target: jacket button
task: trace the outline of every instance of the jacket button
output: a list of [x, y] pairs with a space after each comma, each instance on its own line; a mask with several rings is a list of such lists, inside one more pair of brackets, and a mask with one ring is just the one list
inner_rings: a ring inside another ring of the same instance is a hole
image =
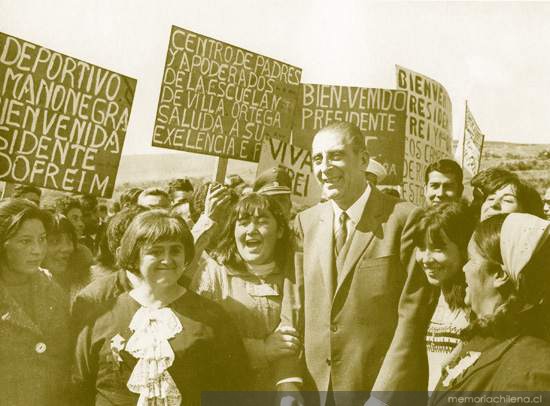
[[328, 358], [326, 360], [327, 365], [330, 366], [331, 364], [331, 360], [332, 359]]
[[331, 324], [330, 330], [333, 332], [336, 332], [337, 330], [337, 325], [335, 324]]
[[46, 344], [42, 342], [38, 342], [35, 346], [35, 352], [39, 354], [40, 354], [44, 353], [47, 349], [47, 348]]

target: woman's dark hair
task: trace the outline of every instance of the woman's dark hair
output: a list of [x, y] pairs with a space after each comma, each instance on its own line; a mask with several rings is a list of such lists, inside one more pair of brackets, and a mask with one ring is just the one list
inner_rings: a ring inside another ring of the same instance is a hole
[[463, 262], [457, 265], [459, 269], [442, 289], [446, 300], [451, 309], [461, 308], [465, 307], [464, 301], [465, 289], [466, 285], [464, 275], [461, 269], [466, 261], [467, 255], [467, 247], [475, 226], [475, 220], [470, 214], [469, 208], [465, 202], [446, 202], [429, 208], [423, 213], [413, 234], [413, 240], [416, 247], [424, 248], [428, 247], [441, 249], [445, 249], [444, 235], [458, 247], [462, 255]]
[[134, 205], [137, 205], [137, 201], [139, 196], [143, 191], [143, 189], [138, 187], [134, 187], [126, 190], [122, 192], [119, 198], [120, 205], [122, 208]]
[[105, 231], [100, 240], [96, 260], [99, 264], [105, 267], [114, 267], [116, 263], [116, 250], [120, 245], [121, 240], [130, 223], [139, 214], [147, 210], [146, 208], [136, 205], [131, 205], [126, 207], [125, 207], [108, 220], [104, 228]]
[[[471, 183], [473, 190], [473, 196], [472, 207], [479, 208], [484, 203], [488, 196], [496, 192], [506, 186], [511, 185], [514, 189], [518, 203], [520, 207], [520, 212], [534, 215], [544, 219], [544, 204], [540, 196], [534, 187], [522, 180], [515, 174], [502, 168], [492, 167], [478, 173], [472, 178]], [[476, 210], [478, 215], [480, 210]]]
[[193, 237], [184, 220], [161, 209], [153, 209], [139, 214], [133, 219], [123, 236], [120, 243], [120, 249], [117, 254], [117, 265], [121, 268], [139, 274], [139, 269], [136, 268], [140, 253], [140, 248], [148, 244], [152, 244], [160, 241], [173, 240], [181, 242], [184, 246], [186, 265], [188, 265], [192, 260], [195, 254]]
[[17, 232], [23, 223], [28, 220], [35, 219], [41, 221], [47, 233], [50, 231], [51, 225], [51, 215], [47, 212], [40, 209], [37, 205], [26, 199], [18, 198], [13, 199], [7, 199], [0, 201], [0, 260], [4, 260], [4, 246], [5, 242], [14, 236]]
[[237, 221], [250, 217], [255, 216], [263, 212], [270, 212], [276, 220], [278, 230], [282, 231], [281, 237], [277, 240], [274, 251], [275, 261], [280, 270], [285, 271], [290, 258], [292, 245], [291, 234], [288, 223], [278, 204], [267, 196], [256, 193], [251, 193], [242, 197], [233, 208], [221, 238], [215, 250], [215, 256], [218, 262], [237, 270], [242, 271], [246, 269], [244, 262], [238, 252], [234, 234]]
[[64, 215], [60, 214], [53, 214], [51, 217], [52, 221], [51, 222], [51, 226], [50, 231], [48, 237], [63, 234], [67, 234], [70, 238], [73, 243], [73, 245], [76, 249], [78, 241], [75, 229], [73, 225]]
[[[468, 330], [467, 334], [473, 332], [502, 337], [512, 336], [522, 332], [538, 335], [550, 334], [542, 330], [547, 330], [549, 326], [543, 320], [548, 318], [547, 314], [550, 297], [550, 248], [550, 240], [547, 240], [520, 273], [517, 284], [511, 278], [499, 289], [504, 301], [496, 310], [493, 315], [477, 319]], [[487, 271], [491, 274], [503, 271], [503, 262], [500, 243], [502, 226], [508, 214], [506, 213], [493, 216], [480, 223], [474, 232], [472, 239], [478, 251], [488, 262]]]

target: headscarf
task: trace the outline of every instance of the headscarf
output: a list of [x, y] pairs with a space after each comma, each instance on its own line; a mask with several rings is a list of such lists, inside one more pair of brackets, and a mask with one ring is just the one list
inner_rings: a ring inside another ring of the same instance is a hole
[[505, 219], [501, 229], [500, 242], [501, 254], [505, 271], [517, 286], [519, 281], [519, 276], [521, 272], [531, 260], [550, 235], [550, 222], [529, 214], [523, 213], [511, 213]]

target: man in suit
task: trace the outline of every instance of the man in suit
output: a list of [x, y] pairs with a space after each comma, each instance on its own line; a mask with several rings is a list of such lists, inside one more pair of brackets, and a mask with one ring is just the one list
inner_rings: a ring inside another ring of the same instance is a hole
[[[295, 225], [297, 237], [294, 278], [285, 288], [280, 326], [295, 328], [303, 337], [303, 365], [288, 358], [279, 363], [279, 390], [295, 390], [301, 379], [304, 391], [317, 391], [321, 405], [349, 405], [362, 404], [372, 391], [388, 391], [372, 395], [394, 405], [395, 399], [389, 391], [413, 390], [426, 390], [428, 374], [424, 336], [430, 318], [429, 295], [425, 277], [413, 263], [411, 234], [420, 209], [382, 193], [367, 182], [364, 172], [369, 160], [363, 136], [356, 126], [343, 122], [337, 122], [319, 131], [313, 139], [312, 156], [314, 173], [327, 200], [297, 215]], [[413, 404], [406, 399], [402, 403]]]

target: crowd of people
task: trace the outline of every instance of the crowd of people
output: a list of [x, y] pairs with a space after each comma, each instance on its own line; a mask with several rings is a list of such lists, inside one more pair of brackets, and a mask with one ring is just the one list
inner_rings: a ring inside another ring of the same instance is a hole
[[[337, 122], [319, 130], [312, 142], [313, 172], [322, 190], [322, 202], [300, 211], [291, 202], [291, 175], [282, 167], [270, 168], [249, 185], [235, 174], [223, 184], [210, 182], [195, 186], [188, 178], [176, 179], [164, 188], [130, 188], [108, 205], [90, 196], [62, 197], [52, 209], [40, 208], [41, 190], [29, 185], [17, 185], [13, 196], [0, 200], [0, 404], [13, 406], [88, 405], [199, 405], [207, 393], [240, 393], [238, 404], [395, 405], [452, 403], [448, 394], [550, 391], [550, 189], [543, 195], [515, 174], [497, 167], [484, 170], [472, 177], [473, 200], [463, 199], [463, 171], [455, 161], [443, 158], [425, 169], [424, 207], [418, 207], [376, 187], [376, 173], [368, 172], [369, 157], [361, 131], [351, 123]], [[216, 404], [230, 404], [228, 394]], [[264, 393], [260, 401], [251, 394]]]

